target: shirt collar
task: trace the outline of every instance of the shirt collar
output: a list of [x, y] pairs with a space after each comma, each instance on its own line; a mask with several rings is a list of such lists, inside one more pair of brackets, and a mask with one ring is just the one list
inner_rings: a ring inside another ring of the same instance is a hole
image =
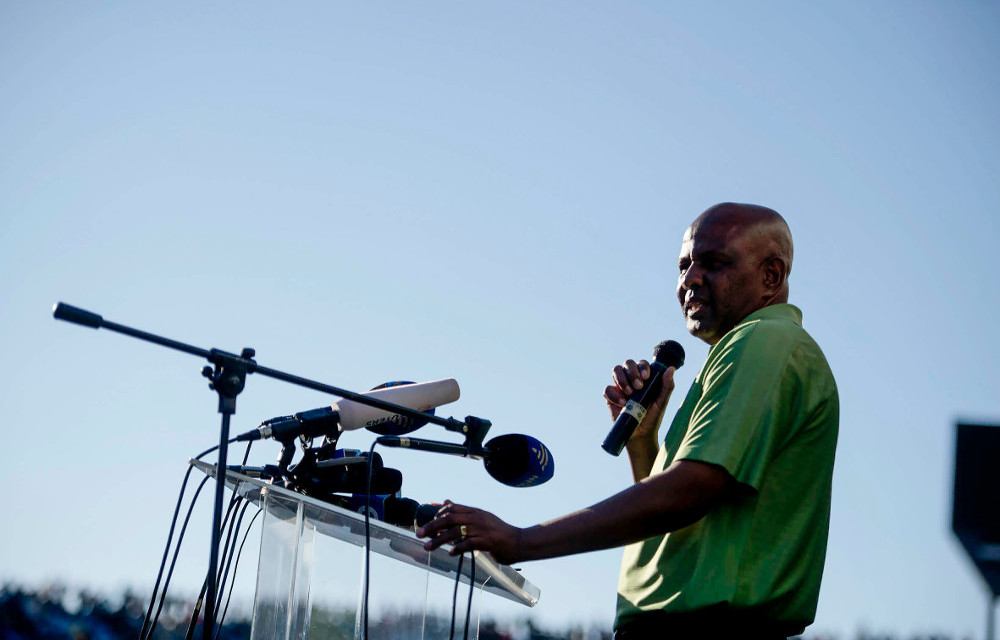
[[784, 303], [780, 303], [763, 307], [753, 312], [744, 318], [737, 326], [741, 325], [754, 321], [764, 319], [783, 319], [791, 321], [800, 326], [802, 325], [802, 313], [800, 309], [792, 304]]

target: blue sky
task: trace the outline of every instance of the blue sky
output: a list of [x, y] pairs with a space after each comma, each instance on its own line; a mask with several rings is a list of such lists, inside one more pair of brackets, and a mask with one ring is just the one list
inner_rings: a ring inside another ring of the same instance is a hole
[[[449, 498], [488, 507], [515, 524], [527, 525], [594, 502], [624, 487], [630, 472], [600, 449], [609, 421], [600, 395], [614, 365], [629, 357], [647, 357], [660, 339], [676, 338], [689, 353], [677, 386], [688, 386], [708, 349], [686, 334], [673, 293], [680, 237], [689, 221], [713, 203], [730, 200], [766, 204], [785, 214], [797, 243], [790, 295], [834, 368], [841, 391], [842, 419], [829, 550], [816, 630], [981, 633], [986, 589], [949, 531], [954, 421], [960, 418], [998, 421], [997, 267], [1000, 147], [997, 38], [1000, 12], [994, 3], [652, 3], [296, 4], [6, 3], [0, 9], [0, 329], [0, 398], [8, 423], [0, 481], [8, 490], [9, 524], [0, 531], [0, 578], [36, 583], [56, 578], [106, 589], [151, 583], [185, 461], [217, 438], [215, 403], [192, 357], [53, 321], [48, 309], [60, 299], [114, 320], [204, 347], [256, 347], [260, 363], [359, 391], [390, 379], [458, 378], [464, 395], [446, 414], [492, 419], [494, 433], [529, 432], [553, 449], [556, 479], [532, 491], [505, 488], [468, 461], [389, 451], [385, 460], [404, 471], [404, 494], [424, 502]], [[619, 551], [524, 565], [544, 595], [533, 613], [544, 624], [612, 619]], [[265, 418], [325, 404], [328, 397], [253, 377], [239, 401], [234, 430], [249, 429]], [[206, 542], [191, 534], [177, 589], [194, 590], [207, 556]], [[366, 448], [371, 438], [355, 431], [342, 444]], [[252, 460], [269, 463], [278, 451], [258, 446]]]

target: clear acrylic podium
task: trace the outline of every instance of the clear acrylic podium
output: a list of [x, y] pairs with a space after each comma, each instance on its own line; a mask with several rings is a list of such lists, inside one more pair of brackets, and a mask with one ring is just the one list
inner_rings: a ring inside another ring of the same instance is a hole
[[[233, 471], [226, 471], [227, 486], [264, 510], [251, 634], [251, 640], [307, 640], [312, 606], [312, 583], [316, 534], [362, 548], [365, 544], [365, 519], [362, 515]], [[459, 568], [459, 558], [448, 555], [449, 544], [432, 552], [424, 551], [423, 542], [412, 531], [371, 519], [369, 527], [371, 552], [455, 581]], [[529, 607], [534, 606], [540, 597], [539, 589], [510, 567], [496, 563], [489, 555], [475, 552], [475, 586], [480, 594], [484, 591]], [[459, 580], [468, 585], [472, 576], [472, 563], [467, 560], [462, 565]], [[215, 465], [193, 460], [191, 465], [211, 476], [215, 476]], [[360, 640], [363, 603], [358, 604], [354, 638]]]

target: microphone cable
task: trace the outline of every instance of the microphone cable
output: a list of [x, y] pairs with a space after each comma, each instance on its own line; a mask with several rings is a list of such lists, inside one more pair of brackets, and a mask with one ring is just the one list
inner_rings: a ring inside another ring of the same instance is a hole
[[[208, 580], [204, 580], [198, 597], [195, 602], [190, 618], [189, 626], [186, 635], [186, 640], [190, 640], [193, 635], [204, 601], [207, 590]], [[222, 527], [231, 522], [231, 518], [235, 501], [228, 506], [227, 511], [222, 522]], [[221, 547], [223, 549], [222, 553], [225, 554], [229, 552], [229, 541], [228, 536], [225, 545]], [[221, 569], [217, 575], [217, 585], [218, 580], [221, 576]]]
[[[178, 558], [181, 545], [187, 524], [187, 519], [186, 519], [177, 542], [177, 544], [161, 597], [160, 604], [146, 640], [150, 640], [153, 632], [157, 624], [160, 613], [164, 604], [169, 584], [174, 570], [174, 566]], [[196, 602], [192, 616], [193, 620], [197, 621], [198, 616], [204, 601], [204, 596], [207, 589], [207, 578], [198, 599]], [[234, 505], [239, 501], [235, 499], [229, 506], [222, 524], [223, 528], [232, 516]], [[199, 492], [209, 478], [207, 475], [199, 486]], [[194, 506], [194, 502], [192, 502], [187, 518], [189, 519]]]
[[[192, 499], [178, 537], [168, 572], [165, 579], [158, 606], [155, 615], [149, 623], [148, 630], [145, 623], [143, 627], [147, 631], [145, 636], [140, 635], [140, 640], [149, 640], [156, 626], [165, 601], [166, 595], [178, 556], [180, 547], [195, 504], [201, 491], [210, 477], [206, 475], [199, 484]], [[154, 600], [156, 595], [154, 592]]]
[[469, 627], [473, 597], [475, 586], [476, 564], [475, 551], [470, 551], [471, 568], [469, 596], [467, 606], [464, 634], [464, 640], [468, 640], [469, 636]]
[[369, 603], [370, 581], [370, 549], [371, 543], [370, 528], [371, 486], [373, 470], [373, 452], [378, 443], [377, 438], [372, 444], [369, 451], [367, 465], [366, 486], [364, 512], [365, 518], [365, 547], [364, 570], [363, 607], [363, 626], [364, 640], [369, 640]]
[[183, 478], [177, 502], [169, 530], [167, 539], [156, 579], [154, 585], [150, 600], [139, 635], [140, 640], [145, 639], [146, 631], [151, 619], [152, 613], [156, 600], [173, 537], [174, 531], [183, 497], [193, 467], [189, 466]]
[[[218, 591], [214, 611], [218, 614], [225, 591], [226, 582], [229, 577], [229, 572], [235, 553], [235, 548], [243, 518], [250, 503], [241, 497], [238, 501], [234, 501], [233, 506], [240, 505], [239, 516], [230, 519], [225, 542], [222, 547], [224, 562], [220, 559], [220, 569], [217, 575]], [[233, 535], [235, 529], [236, 535]]]
[[[147, 626], [149, 625], [166, 562], [183, 498], [190, 475], [193, 468], [189, 465], [183, 479], [169, 530], [167, 539], [148, 607], [139, 636], [140, 640], [144, 638], [147, 631]], [[198, 460], [220, 447], [216, 445], [199, 454], [194, 458]]]
[[[194, 631], [204, 602], [204, 598], [207, 591], [208, 581], [208, 576], [206, 575], [202, 588], [196, 601], [192, 613], [188, 628], [185, 636], [185, 640], [190, 640], [193, 636]], [[230, 518], [234, 508], [243, 498], [237, 492], [234, 485], [233, 493], [224, 518], [220, 526], [224, 528], [227, 522], [231, 522]], [[248, 442], [241, 465], [245, 466], [248, 460], [250, 452], [252, 446], [252, 442]], [[217, 573], [217, 585], [218, 583], [218, 578], [221, 574], [221, 567], [217, 567]], [[213, 447], [199, 456], [203, 455], [219, 447]], [[227, 536], [225, 547], [229, 547], [229, 536]], [[179, 553], [180, 540], [178, 540], [178, 545], [177, 550]], [[229, 441], [230, 443], [235, 442], [235, 438]], [[230, 525], [230, 535], [232, 531], [232, 527]], [[176, 561], [176, 551], [174, 561]], [[202, 486], [205, 484], [203, 480]], [[221, 594], [221, 586], [219, 590]], [[209, 568], [210, 571], [214, 568]], [[220, 599], [217, 596], [217, 601]], [[204, 479], [207, 480], [209, 476]], [[171, 573], [173, 569], [171, 566]], [[166, 592], [165, 588], [164, 597]], [[160, 606], [162, 607], [162, 601]]]
[[242, 542], [236, 555], [236, 559], [233, 568], [233, 580], [230, 584], [229, 592], [216, 632], [216, 640], [218, 640], [221, 632], [221, 628], [228, 610], [235, 584], [235, 577], [240, 558], [241, 558], [244, 546], [255, 521], [264, 511], [258, 508], [257, 513], [253, 516], [244, 533]]
[[455, 583], [453, 595], [449, 640], [454, 640], [457, 606], [457, 598], [463, 562], [465, 554], [463, 553], [459, 556], [458, 567], [456, 573]]
[[[365, 540], [364, 583], [362, 600], [363, 612], [363, 640], [369, 640], [369, 604], [370, 582], [370, 550], [371, 542], [370, 531], [371, 487], [374, 449], [379, 443], [377, 438], [371, 445], [368, 455], [364, 515], [365, 513]], [[470, 552], [471, 571], [469, 595], [464, 630], [464, 640], [468, 640], [468, 634], [471, 615], [471, 606], [475, 585], [475, 557], [474, 552]], [[452, 607], [452, 613], [449, 640], [454, 640], [454, 635], [457, 610], [457, 597], [464, 557], [464, 553], [459, 557]]]

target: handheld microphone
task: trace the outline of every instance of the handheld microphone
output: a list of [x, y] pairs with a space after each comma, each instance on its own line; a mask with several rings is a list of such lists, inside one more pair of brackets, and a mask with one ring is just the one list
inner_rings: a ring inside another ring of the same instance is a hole
[[684, 363], [685, 355], [682, 346], [674, 341], [668, 340], [658, 344], [654, 349], [654, 361], [651, 365], [650, 375], [641, 389], [633, 391], [602, 445], [602, 449], [615, 456], [619, 455], [645, 415], [649, 407], [659, 394], [662, 386], [662, 376], [668, 367], [680, 368]]
[[[301, 436], [309, 439], [334, 433], [338, 428], [342, 431], [379, 427], [389, 432], [407, 433], [422, 425], [406, 416], [387, 410], [368, 406], [356, 401], [342, 399], [332, 405], [268, 420], [255, 429], [246, 432], [236, 437], [236, 442], [253, 441], [266, 438], [287, 442]], [[418, 411], [425, 411], [458, 400], [461, 393], [457, 382], [453, 377], [430, 382], [410, 384], [386, 383], [391, 385], [362, 394]], [[389, 425], [397, 425], [395, 431]]]
[[528, 487], [540, 485], [552, 478], [554, 474], [554, 462], [551, 452], [538, 440], [530, 436], [519, 434], [505, 434], [492, 439], [485, 444], [481, 452], [470, 452], [465, 446], [461, 445], [415, 438], [388, 436], [379, 437], [377, 442], [385, 446], [406, 448], [467, 457], [482, 457], [487, 471], [493, 478], [506, 485], [514, 487]]

